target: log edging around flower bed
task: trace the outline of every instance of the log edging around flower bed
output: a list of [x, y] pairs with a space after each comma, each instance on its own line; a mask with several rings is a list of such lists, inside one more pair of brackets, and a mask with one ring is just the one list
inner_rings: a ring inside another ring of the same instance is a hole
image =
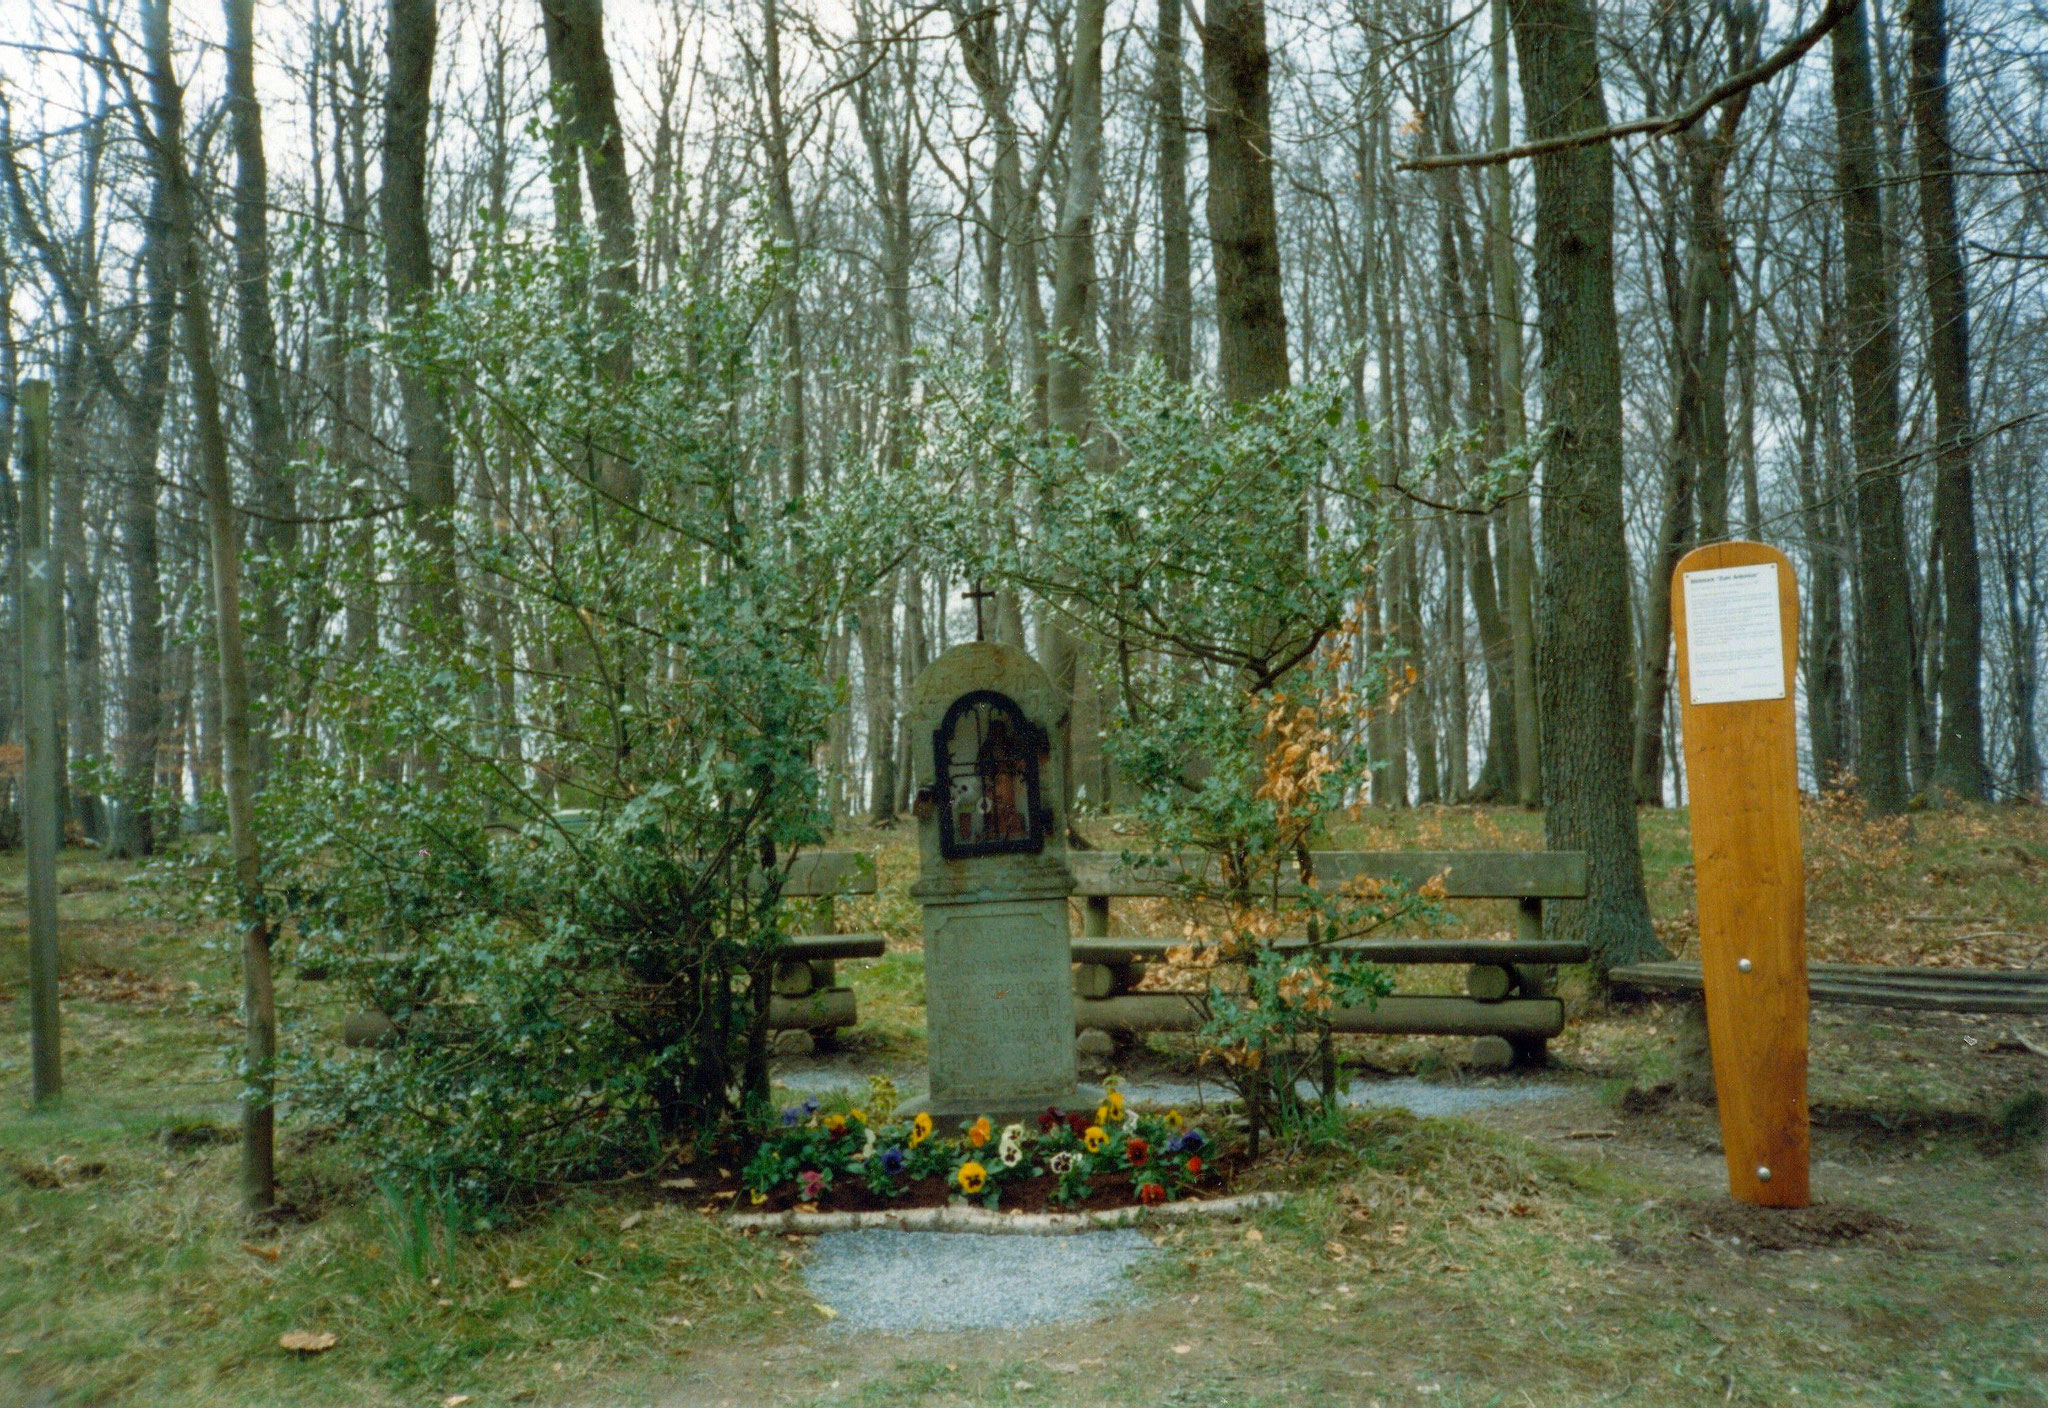
[[974, 1206], [944, 1206], [896, 1210], [807, 1212], [796, 1209], [767, 1213], [735, 1212], [726, 1217], [729, 1226], [744, 1230], [804, 1233], [869, 1229], [991, 1233], [1021, 1235], [1064, 1235], [1155, 1221], [1209, 1216], [1226, 1217], [1278, 1207], [1285, 1200], [1282, 1193], [1265, 1191], [1208, 1199], [1190, 1199], [1148, 1207], [1139, 1205], [1069, 1213], [1007, 1213]]

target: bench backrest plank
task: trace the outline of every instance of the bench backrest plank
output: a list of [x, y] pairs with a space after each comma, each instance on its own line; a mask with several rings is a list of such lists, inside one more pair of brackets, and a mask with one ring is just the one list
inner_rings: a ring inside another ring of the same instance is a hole
[[[1448, 899], [1581, 899], [1587, 894], [1586, 859], [1582, 852], [1438, 851], [1359, 852], [1317, 852], [1314, 865], [1316, 882], [1327, 889], [1362, 874], [1418, 887], [1441, 873]], [[1069, 852], [1068, 861], [1077, 883], [1076, 894], [1093, 898], [1171, 897], [1180, 893], [1180, 883], [1186, 874], [1216, 875], [1214, 860], [1204, 856], [1189, 856], [1185, 864], [1155, 863], [1105, 852]], [[1298, 891], [1298, 881], [1288, 880], [1282, 887], [1288, 894]]]

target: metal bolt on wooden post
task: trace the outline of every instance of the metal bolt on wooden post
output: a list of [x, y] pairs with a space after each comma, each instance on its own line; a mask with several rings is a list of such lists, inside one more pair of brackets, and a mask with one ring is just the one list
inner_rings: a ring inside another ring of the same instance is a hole
[[1698, 548], [1681, 559], [1674, 572], [1672, 596], [1698, 902], [1700, 944], [1709, 1042], [1731, 1197], [1756, 1205], [1800, 1208], [1809, 1204], [1808, 1012], [1803, 871], [1794, 708], [1798, 604], [1791, 564], [1782, 552], [1758, 543], [1728, 542]]
[[20, 580], [24, 746], [22, 799], [28, 929], [33, 1100], [39, 1105], [57, 1099], [62, 1092], [56, 871], [59, 837], [56, 699], [59, 664], [58, 621], [55, 586], [57, 568], [49, 540], [50, 488], [50, 388], [46, 381], [35, 380], [22, 383], [19, 396], [23, 421]]

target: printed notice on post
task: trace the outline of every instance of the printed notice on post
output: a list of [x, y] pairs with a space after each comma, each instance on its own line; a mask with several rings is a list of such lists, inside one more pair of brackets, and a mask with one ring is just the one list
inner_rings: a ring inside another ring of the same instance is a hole
[[1687, 634], [1690, 701], [1693, 705], [1781, 699], [1787, 697], [1777, 563], [1688, 572], [1683, 579]]

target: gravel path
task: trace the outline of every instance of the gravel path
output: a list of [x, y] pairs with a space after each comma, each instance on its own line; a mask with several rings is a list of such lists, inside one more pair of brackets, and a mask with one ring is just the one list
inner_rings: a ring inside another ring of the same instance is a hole
[[1153, 1249], [1144, 1235], [1130, 1229], [1059, 1237], [1014, 1237], [967, 1233], [908, 1232], [877, 1229], [823, 1234], [816, 1237], [804, 1273], [809, 1290], [819, 1303], [835, 1311], [834, 1330], [926, 1331], [996, 1329], [1082, 1320], [1135, 1297], [1127, 1272]]

